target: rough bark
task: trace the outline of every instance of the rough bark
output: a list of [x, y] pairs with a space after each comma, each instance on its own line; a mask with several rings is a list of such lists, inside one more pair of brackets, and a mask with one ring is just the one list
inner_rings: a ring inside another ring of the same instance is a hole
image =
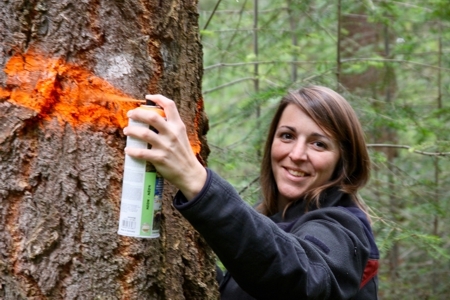
[[126, 123], [125, 112], [136, 105], [129, 98], [141, 99], [144, 93], [162, 93], [175, 100], [187, 125], [192, 146], [201, 161], [205, 163], [208, 152], [205, 137], [207, 125], [201, 98], [202, 56], [197, 25], [197, 1], [171, 0], [160, 1], [36, 0], [3, 0], [0, 5], [0, 299], [217, 299], [213, 254], [194, 230], [170, 205], [175, 189], [166, 184], [163, 208], [162, 236], [157, 239], [137, 239], [117, 235], [125, 139], [121, 130]]

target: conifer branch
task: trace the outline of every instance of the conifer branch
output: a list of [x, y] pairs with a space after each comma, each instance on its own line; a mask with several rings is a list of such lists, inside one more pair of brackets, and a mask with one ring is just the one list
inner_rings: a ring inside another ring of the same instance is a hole
[[204, 27], [203, 30], [206, 30], [212, 18], [215, 14], [218, 7], [221, 2], [221, 0], [218, 0], [218, 1], [215, 6], [213, 10]]
[[239, 195], [241, 195], [251, 186], [259, 181], [260, 177], [261, 176], [258, 176], [255, 178], [249, 183], [238, 192]]
[[369, 148], [389, 148], [406, 149], [410, 151], [411, 152], [424, 155], [433, 156], [450, 156], [450, 152], [431, 152], [416, 150], [412, 147], [407, 145], [385, 144], [367, 144], [366, 146]]
[[[244, 66], [258, 64], [260, 65], [265, 64], [276, 64], [280, 63], [287, 64], [306, 64], [327, 63], [331, 64], [336, 62], [334, 61], [286, 61], [273, 60], [269, 61], [257, 61], [251, 62], [229, 63], [220, 63], [205, 67], [203, 71], [208, 71], [215, 68], [226, 67], [231, 67]], [[450, 71], [450, 68], [439, 67], [439, 66], [422, 63], [406, 60], [391, 59], [377, 58], [349, 58], [347, 59], [341, 59], [341, 63], [346, 63], [359, 61], [364, 62], [378, 62], [387, 63], [385, 62], [400, 63], [411, 64], [429, 68], [447, 71]]]
[[365, 61], [380, 62], [387, 63], [385, 62], [402, 63], [416, 65], [429, 68], [443, 70], [450, 71], [450, 68], [439, 67], [439, 66], [422, 63], [406, 60], [395, 59], [379, 58], [350, 58], [346, 59], [342, 59], [341, 61], [342, 63], [358, 61], [367, 62]]
[[308, 64], [323, 63], [328, 62], [326, 63], [331, 63], [331, 61], [281, 61], [273, 60], [271, 61], [260, 61], [250, 62], [230, 63], [220, 63], [205, 67], [203, 71], [208, 71], [215, 68], [226, 67], [230, 67], [245, 66], [259, 64], [257, 65], [268, 64], [275, 64], [279, 63], [290, 64]]
[[213, 88], [205, 91], [203, 93], [204, 95], [220, 89], [236, 84], [244, 81], [251, 80], [255, 80], [255, 78], [253, 77], [244, 77], [246, 78], [241, 78], [227, 83]]

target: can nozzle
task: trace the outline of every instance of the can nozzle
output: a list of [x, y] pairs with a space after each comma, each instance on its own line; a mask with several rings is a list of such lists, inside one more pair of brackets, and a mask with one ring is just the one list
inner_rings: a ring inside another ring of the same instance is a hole
[[146, 94], [144, 92], [144, 95], [143, 95], [146, 102], [146, 105], [152, 106], [156, 106], [155, 102], [151, 101], [153, 100], [145, 99]]
[[155, 102], [154, 102], [150, 100], [146, 99], [146, 105], [155, 106], [156, 106]]

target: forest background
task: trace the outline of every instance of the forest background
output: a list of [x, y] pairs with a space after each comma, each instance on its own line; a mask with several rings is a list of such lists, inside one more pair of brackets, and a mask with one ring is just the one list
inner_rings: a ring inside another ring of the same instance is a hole
[[308, 84], [324, 85], [339, 91], [354, 107], [364, 127], [373, 167], [371, 180], [360, 194], [370, 208], [375, 235], [381, 252], [380, 299], [448, 299], [450, 294], [450, 239], [447, 234], [450, 229], [449, 169], [450, 143], [450, 98], [450, 4], [448, 0], [411, 0], [407, 1], [373, 0], [358, 1], [340, 0], [231, 0], [199, 0], [200, 24], [204, 56], [203, 94], [210, 123], [208, 141], [211, 148], [209, 166], [233, 184], [247, 202], [254, 203], [259, 197], [259, 164], [267, 127], [277, 102], [286, 91]]

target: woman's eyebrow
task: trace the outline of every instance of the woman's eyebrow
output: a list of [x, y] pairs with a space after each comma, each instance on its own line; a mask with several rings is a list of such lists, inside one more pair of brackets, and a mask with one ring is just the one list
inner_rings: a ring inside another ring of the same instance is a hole
[[[326, 139], [330, 141], [333, 141], [334, 139], [327, 135], [323, 133], [315, 132], [314, 132], [310, 134], [311, 137], [316, 138], [321, 138]], [[297, 132], [297, 131], [296, 127], [291, 126], [287, 125], [282, 125], [278, 127], [278, 130], [284, 128], [289, 130], [293, 132]]]
[[295, 132], [297, 131], [295, 127], [286, 125], [282, 125], [278, 127], [278, 129], [282, 128], [286, 128], [290, 130], [291, 131]]
[[315, 132], [314, 132], [309, 136], [317, 138], [324, 138], [331, 141], [332, 139], [332, 138], [324, 134], [319, 133]]

